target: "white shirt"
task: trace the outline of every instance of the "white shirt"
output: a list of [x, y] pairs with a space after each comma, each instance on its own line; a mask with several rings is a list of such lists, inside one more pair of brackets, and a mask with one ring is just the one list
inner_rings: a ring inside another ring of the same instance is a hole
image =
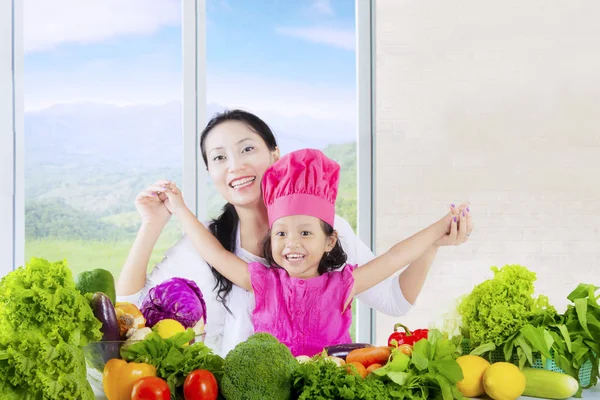
[[[203, 293], [207, 308], [206, 335], [205, 342], [215, 353], [224, 356], [238, 344], [254, 333], [251, 317], [254, 306], [254, 295], [246, 290], [234, 285], [225, 302], [232, 313], [229, 313], [217, 298], [218, 292], [215, 288], [216, 281], [208, 264], [201, 258], [189, 238], [185, 234], [176, 244], [166, 251], [164, 259], [148, 274], [144, 288], [137, 293], [127, 296], [117, 296], [117, 300], [130, 302], [140, 306], [149, 289], [172, 277], [180, 277], [193, 280]], [[405, 298], [399, 286], [397, 276], [393, 276], [357, 296], [358, 299], [376, 310], [388, 315], [398, 317], [406, 314], [413, 307]], [[348, 256], [347, 263], [362, 266], [375, 257], [368, 247], [357, 238], [348, 222], [336, 214], [334, 223], [334, 227], [338, 234], [343, 249]], [[252, 254], [240, 247], [240, 231], [238, 223], [235, 254], [246, 262], [259, 262], [267, 265], [266, 260]]]

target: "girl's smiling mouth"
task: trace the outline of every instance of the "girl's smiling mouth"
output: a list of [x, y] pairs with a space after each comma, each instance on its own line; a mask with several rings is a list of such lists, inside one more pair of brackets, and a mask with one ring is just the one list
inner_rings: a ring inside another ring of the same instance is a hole
[[305, 257], [305, 255], [298, 253], [289, 253], [284, 256], [285, 260], [291, 263], [299, 263], [303, 261]]

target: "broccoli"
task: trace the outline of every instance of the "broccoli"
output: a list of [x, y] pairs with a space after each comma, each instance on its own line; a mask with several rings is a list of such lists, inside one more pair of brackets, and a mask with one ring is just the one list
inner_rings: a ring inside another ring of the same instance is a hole
[[287, 347], [270, 334], [266, 333], [258, 333], [249, 337], [247, 341], [240, 343], [225, 357], [224, 372], [220, 387], [222, 395], [228, 400], [289, 400], [291, 396], [292, 382], [292, 375], [299, 364]]

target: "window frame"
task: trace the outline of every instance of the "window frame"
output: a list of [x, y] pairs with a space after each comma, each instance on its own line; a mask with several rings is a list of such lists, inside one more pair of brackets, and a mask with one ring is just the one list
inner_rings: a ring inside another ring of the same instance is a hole
[[[375, 174], [374, 162], [375, 154], [375, 27], [375, 0], [356, 0], [356, 48], [357, 82], [357, 114], [358, 118], [357, 147], [357, 235], [373, 252], [375, 247], [375, 220], [374, 216]], [[376, 336], [375, 311], [367, 305], [358, 300], [356, 318], [356, 342], [374, 343]]]
[[0, 277], [24, 264], [24, 178], [23, 89], [22, 85], [23, 67], [23, 4], [20, 0], [0, 3], [0, 30], [9, 33], [0, 35], [3, 41], [0, 45], [0, 80], [1, 84], [0, 99], [0, 145], [2, 157], [0, 157], [0, 177], [4, 182], [8, 182], [9, 189], [0, 196], [0, 254], [8, 254], [8, 262], [3, 261], [0, 265]]
[[191, 210], [202, 222], [208, 218], [208, 199], [205, 188], [208, 181], [208, 174], [204, 165], [199, 147], [199, 136], [207, 121], [206, 82], [206, 0], [184, 1], [182, 3], [183, 80], [183, 184], [182, 188], [186, 204], [192, 205]]

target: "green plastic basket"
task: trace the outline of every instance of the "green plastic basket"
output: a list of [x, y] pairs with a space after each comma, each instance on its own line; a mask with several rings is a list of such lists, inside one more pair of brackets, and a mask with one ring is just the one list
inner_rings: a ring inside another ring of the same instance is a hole
[[[565, 371], [558, 367], [553, 359], [547, 359], [544, 364], [539, 356], [534, 361], [533, 365], [531, 365], [531, 368], [543, 369], [553, 371], [564, 373]], [[579, 381], [582, 386], [586, 386], [590, 384], [592, 371], [592, 364], [589, 360], [583, 364], [579, 371]], [[502, 349], [497, 349], [489, 353], [488, 359], [493, 363], [500, 362], [506, 362], [503, 351]], [[463, 340], [462, 345], [462, 354], [468, 354], [475, 348], [470, 345], [468, 340]], [[518, 366], [518, 357], [513, 354], [513, 359], [508, 361]]]

